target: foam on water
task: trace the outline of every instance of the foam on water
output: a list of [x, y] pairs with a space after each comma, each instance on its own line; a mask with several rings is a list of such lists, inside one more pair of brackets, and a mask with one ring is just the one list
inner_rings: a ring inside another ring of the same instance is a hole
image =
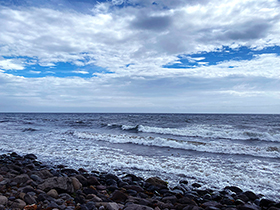
[[66, 134], [66, 138], [62, 138], [56, 135], [50, 134], [46, 134], [42, 136], [39, 134], [32, 139], [27, 136], [15, 137], [16, 141], [12, 142], [5, 142], [0, 148], [8, 151], [10, 147], [14, 151], [20, 154], [28, 152], [36, 154], [41, 160], [57, 164], [63, 162], [71, 167], [78, 168], [82, 167], [88, 170], [93, 170], [108, 171], [114, 173], [114, 171], [121, 171], [129, 173], [135, 173], [146, 178], [152, 176], [159, 176], [164, 179], [168, 180], [171, 185], [175, 185], [180, 179], [187, 179], [191, 182], [200, 182], [205, 187], [221, 189], [229, 185], [239, 186], [244, 190], [252, 190], [257, 193], [261, 193], [270, 198], [279, 199], [280, 189], [279, 183], [280, 179], [279, 175], [280, 171], [279, 163], [252, 159], [244, 160], [229, 158], [224, 158], [223, 156], [209, 157], [205, 156], [203, 157], [187, 155], [181, 156], [150, 156], [136, 155], [124, 150], [101, 146], [97, 144], [90, 138], [83, 138], [81, 145], [81, 139], [73, 138]]
[[189, 125], [188, 127], [178, 128], [166, 128], [146, 126], [141, 125], [133, 126], [123, 125], [121, 126], [123, 130], [127, 130], [136, 129], [141, 132], [149, 133], [166, 134], [181, 136], [194, 137], [210, 138], [221, 139], [242, 140], [246, 140], [255, 139], [265, 141], [271, 141], [280, 142], [280, 133], [269, 129], [269, 128], [265, 131], [260, 131], [255, 128], [243, 129], [237, 129], [233, 126], [227, 125], [218, 125], [200, 124], [196, 125]]
[[250, 145], [229, 142], [228, 140], [210, 141], [186, 141], [168, 138], [168, 139], [160, 137], [145, 137], [130, 135], [123, 134], [119, 135], [107, 134], [92, 133], [86, 132], [74, 132], [73, 134], [79, 138], [84, 139], [91, 139], [99, 141], [106, 141], [112, 143], [122, 143], [120, 144], [129, 143], [143, 145], [147, 146], [168, 147], [172, 148], [188, 150], [192, 150], [202, 152], [216, 153], [227, 154], [252, 155], [253, 156], [275, 158], [280, 158], [280, 147], [275, 146], [271, 146], [265, 145], [266, 146]]

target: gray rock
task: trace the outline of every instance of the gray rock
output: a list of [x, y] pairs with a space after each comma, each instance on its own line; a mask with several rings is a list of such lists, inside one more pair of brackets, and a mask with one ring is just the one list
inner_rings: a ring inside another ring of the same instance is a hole
[[58, 198], [58, 196], [59, 196], [57, 191], [55, 189], [51, 189], [51, 190], [47, 192], [47, 196], [48, 195], [54, 198]]
[[16, 209], [16, 208], [23, 209], [26, 205], [26, 204], [23, 200], [19, 199], [17, 199], [14, 201], [9, 202], [10, 207]]
[[22, 174], [17, 176], [12, 180], [15, 182], [19, 184], [23, 184], [27, 182], [29, 179], [30, 181], [30, 177], [26, 174]]
[[126, 210], [155, 210], [153, 208], [146, 206], [135, 204], [131, 204], [127, 206], [123, 209]]
[[44, 182], [44, 180], [42, 178], [35, 174], [31, 174], [33, 175], [29, 175], [31, 176], [29, 177], [37, 183], [40, 184]]
[[7, 197], [3, 196], [0, 196], [0, 205], [6, 205], [8, 201]]
[[162, 198], [163, 203], [164, 202], [173, 203], [173, 204], [177, 201], [177, 197], [175, 196], [169, 196]]
[[73, 186], [74, 188], [74, 190], [78, 190], [82, 188], [82, 185], [78, 179], [74, 177], [71, 177]]
[[33, 173], [43, 179], [45, 179], [53, 177], [53, 175], [49, 172], [51, 171], [44, 169], [46, 170], [43, 170], [35, 172]]
[[72, 179], [68, 177], [53, 177], [45, 180], [45, 182], [39, 185], [38, 184], [38, 188], [44, 191], [48, 191], [52, 189], [55, 189], [59, 191], [63, 191], [68, 193], [72, 193], [74, 192], [74, 188], [72, 183]]
[[27, 194], [24, 196], [24, 200], [28, 205], [35, 204], [37, 203], [35, 198], [29, 194]]
[[252, 204], [253, 205], [247, 204], [246, 204], [242, 206], [238, 206], [238, 208], [236, 209], [241, 210], [260, 210], [261, 208], [257, 206]]
[[114, 202], [110, 202], [106, 204], [106, 209], [109, 210], [119, 210], [120, 208], [118, 204]]

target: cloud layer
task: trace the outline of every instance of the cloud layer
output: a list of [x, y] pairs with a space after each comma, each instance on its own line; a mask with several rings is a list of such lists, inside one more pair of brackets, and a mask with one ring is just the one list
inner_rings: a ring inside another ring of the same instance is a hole
[[[37, 2], [30, 1], [18, 3], [11, 1], [0, 4], [0, 95], [2, 111], [76, 111], [187, 112], [280, 112], [279, 70], [280, 62], [279, 56], [280, 52], [256, 54], [252, 59], [227, 59], [214, 65], [204, 62], [204, 58], [192, 57], [193, 54], [217, 52], [225, 49], [226, 45], [232, 51], [244, 46], [253, 52], [280, 45], [280, 3], [276, 0], [243, 1], [239, 0], [184, 1], [172, 1], [168, 0], [156, 1], [145, 0], [109, 1], [99, 2], [62, 0], [55, 3], [51, 1]], [[191, 68], [163, 67], [172, 64], [180, 64], [183, 57], [197, 64]], [[58, 77], [58, 69], [63, 64], [69, 64], [73, 68], [63, 71], [77, 75], [75, 77]], [[28, 71], [32, 78], [19, 72]]]

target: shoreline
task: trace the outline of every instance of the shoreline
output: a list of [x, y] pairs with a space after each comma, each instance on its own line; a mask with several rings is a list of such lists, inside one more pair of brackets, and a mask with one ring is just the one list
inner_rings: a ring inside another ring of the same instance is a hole
[[157, 177], [152, 177], [145, 180], [132, 174], [127, 174], [121, 177], [109, 173], [93, 171], [89, 172], [81, 168], [77, 170], [69, 168], [63, 165], [47, 165], [38, 161], [34, 154], [29, 154], [22, 156], [14, 153], [0, 154], [0, 210], [5, 209], [53, 209], [72, 210], [76, 209], [87, 210], [93, 210], [97, 209], [104, 210], [134, 210], [132, 209], [141, 210], [166, 210], [170, 209], [183, 210], [216, 210], [220, 209], [239, 210], [280, 210], [280, 201], [275, 201], [263, 198], [261, 195], [257, 195], [251, 191], [244, 192], [239, 188], [235, 186], [227, 186], [223, 190], [201, 189], [201, 185], [197, 183], [189, 184], [187, 180], [181, 180], [177, 186], [170, 188], [167, 182]]

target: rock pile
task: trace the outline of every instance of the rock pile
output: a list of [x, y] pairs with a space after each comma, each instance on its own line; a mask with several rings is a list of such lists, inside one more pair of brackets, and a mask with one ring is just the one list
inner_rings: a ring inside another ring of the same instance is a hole
[[83, 169], [76, 170], [68, 168], [62, 165], [55, 166], [48, 166], [36, 160], [36, 156], [32, 154], [21, 156], [15, 153], [0, 155], [0, 210], [5, 209], [16, 209], [37, 210], [44, 209], [49, 210], [53, 209], [66, 210], [137, 210], [165, 210], [169, 209], [180, 210], [216, 210], [220, 209], [227, 210], [280, 210], [280, 203], [270, 200], [261, 198], [261, 196], [249, 191], [244, 192], [236, 186], [229, 186], [221, 191], [216, 191], [209, 189], [201, 189], [201, 185], [196, 183], [191, 185], [185, 180], [180, 181], [176, 187], [170, 189], [166, 182], [156, 177], [152, 177], [146, 180], [131, 174], [127, 174], [121, 178], [115, 175], [109, 173], [89, 172]]

